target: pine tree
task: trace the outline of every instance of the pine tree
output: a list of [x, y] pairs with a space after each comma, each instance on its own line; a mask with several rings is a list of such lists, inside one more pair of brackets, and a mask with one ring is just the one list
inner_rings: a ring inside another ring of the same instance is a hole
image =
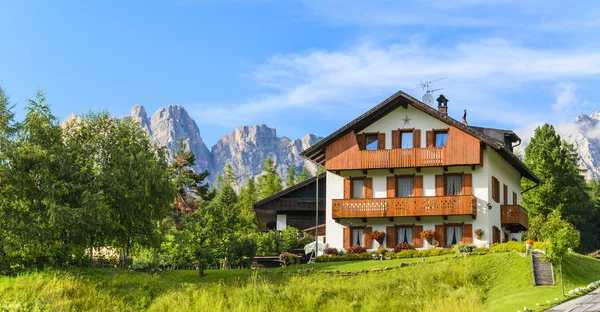
[[294, 166], [290, 166], [287, 172], [286, 179], [286, 187], [288, 187], [288, 188], [296, 184], [296, 171]]
[[256, 222], [256, 215], [254, 209], [254, 204], [258, 199], [258, 192], [256, 184], [253, 177], [251, 177], [242, 188], [240, 192], [238, 204], [240, 207], [240, 218], [242, 230], [246, 232], [255, 232], [258, 228]]
[[174, 176], [174, 183], [177, 189], [177, 196], [175, 199], [175, 210], [182, 212], [191, 212], [198, 208], [198, 200], [208, 200], [214, 195], [210, 192], [208, 183], [204, 180], [211, 174], [206, 170], [200, 174], [196, 174], [193, 168], [196, 161], [194, 153], [190, 151], [187, 145], [183, 139], [179, 139], [178, 144], [175, 149], [173, 156], [173, 161], [170, 166]]
[[262, 199], [279, 192], [282, 190], [282, 183], [280, 175], [277, 173], [276, 166], [272, 160], [268, 157], [264, 160], [263, 170], [262, 168], [263, 173], [258, 177], [258, 181], [259, 199]]
[[[595, 218], [596, 212], [588, 194], [585, 182], [578, 170], [577, 160], [573, 153], [573, 148], [557, 135], [553, 126], [546, 124], [535, 129], [535, 134], [525, 151], [524, 161], [544, 183], [524, 193], [522, 201], [533, 219], [532, 225], [537, 224], [541, 226], [550, 213], [559, 210], [563, 218], [575, 226], [581, 233], [581, 248], [586, 250], [598, 245], [597, 241], [593, 234], [594, 224], [589, 224], [589, 220]], [[533, 182], [523, 179], [522, 189], [526, 190], [534, 186]], [[539, 229], [532, 228], [530, 232], [539, 232]]]

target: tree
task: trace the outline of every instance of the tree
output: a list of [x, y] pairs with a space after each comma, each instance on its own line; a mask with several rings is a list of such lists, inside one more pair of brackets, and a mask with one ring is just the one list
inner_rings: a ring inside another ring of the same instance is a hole
[[[528, 210], [532, 218], [540, 217], [542, 221], [533, 224], [543, 225], [544, 221], [552, 212], [559, 210], [564, 219], [572, 224], [581, 232], [582, 240], [582, 249], [589, 250], [598, 247], [598, 240], [593, 234], [595, 225], [587, 222], [591, 219], [595, 219], [597, 214], [588, 194], [584, 178], [578, 174], [577, 159], [574, 155], [572, 146], [561, 140], [560, 136], [556, 134], [553, 126], [546, 124], [535, 129], [535, 134], [530, 143], [525, 150], [524, 162], [534, 171], [537, 176], [544, 180], [543, 184], [524, 193], [522, 203]], [[534, 186], [534, 182], [523, 180], [521, 189], [526, 190]], [[531, 228], [531, 232], [539, 231], [539, 229]]]
[[0, 85], [0, 215], [3, 215], [0, 219], [0, 274], [7, 273], [10, 268], [11, 261], [9, 257], [10, 250], [7, 250], [14, 222], [13, 204], [12, 203], [13, 198], [12, 194], [14, 194], [12, 184], [8, 183], [10, 175], [10, 165], [8, 167], [9, 151], [13, 150], [12, 138], [16, 130], [14, 122], [14, 114], [12, 110], [14, 107], [10, 102], [8, 95], [5, 92], [4, 88]]
[[249, 232], [255, 232], [258, 228], [256, 222], [256, 215], [254, 209], [254, 204], [258, 199], [258, 192], [256, 184], [254, 178], [250, 177], [242, 188], [240, 192], [238, 206], [239, 204], [240, 218], [242, 231]]
[[210, 191], [208, 183], [204, 180], [211, 174], [206, 170], [198, 174], [192, 169], [196, 162], [194, 153], [190, 151], [184, 140], [180, 138], [177, 146], [173, 155], [173, 160], [170, 167], [173, 172], [173, 179], [177, 193], [175, 200], [174, 216], [181, 212], [190, 212], [198, 209], [198, 199], [209, 200], [215, 195]]
[[279, 192], [282, 190], [282, 183], [281, 178], [276, 169], [276, 166], [272, 160], [268, 157], [264, 160], [263, 170], [262, 168], [263, 173], [258, 177], [258, 181], [259, 199], [262, 199]]
[[578, 247], [580, 242], [580, 232], [576, 230], [572, 224], [562, 219], [560, 212], [560, 210], [554, 210], [547, 218], [542, 226], [541, 232], [543, 241], [551, 243], [548, 250], [548, 256], [551, 262], [560, 265], [561, 283], [562, 291], [564, 296], [564, 279], [562, 275], [562, 260], [570, 251]]
[[288, 187], [288, 188], [296, 184], [296, 171], [294, 166], [290, 166], [287, 172], [286, 179], [286, 187]]
[[311, 177], [311, 175], [306, 166], [304, 166], [298, 179], [298, 182], [301, 182], [306, 180]]

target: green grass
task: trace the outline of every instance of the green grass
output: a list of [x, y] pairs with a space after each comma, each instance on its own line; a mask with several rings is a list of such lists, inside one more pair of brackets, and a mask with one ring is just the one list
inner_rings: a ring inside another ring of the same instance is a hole
[[[65, 271], [47, 271], [0, 278], [0, 311], [73, 311], [77, 310], [114, 311], [148, 310], [155, 311], [301, 311], [310, 310], [373, 311], [390, 310], [413, 311], [521, 311], [524, 305], [538, 312], [549, 307], [545, 300], [550, 300], [552, 305], [557, 303], [554, 298], [562, 299], [560, 286], [534, 287], [530, 259], [513, 252], [464, 257], [450, 255], [426, 258], [426, 263], [393, 270], [346, 276], [321, 273], [279, 274], [311, 267], [318, 271], [326, 270], [357, 271], [398, 266], [404, 262], [422, 262], [420, 258], [379, 261], [362, 261], [321, 263], [260, 271], [248, 270], [207, 271], [207, 276], [201, 279], [195, 271], [170, 271], [159, 274], [150, 274], [108, 269], [80, 269]], [[564, 259], [565, 291], [600, 279], [600, 261], [573, 253]]]

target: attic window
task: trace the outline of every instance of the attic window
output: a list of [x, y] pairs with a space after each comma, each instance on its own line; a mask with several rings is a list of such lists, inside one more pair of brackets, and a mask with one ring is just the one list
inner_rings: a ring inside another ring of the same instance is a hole
[[376, 134], [366, 134], [366, 150], [377, 150], [378, 148], [378, 134], [374, 133]]

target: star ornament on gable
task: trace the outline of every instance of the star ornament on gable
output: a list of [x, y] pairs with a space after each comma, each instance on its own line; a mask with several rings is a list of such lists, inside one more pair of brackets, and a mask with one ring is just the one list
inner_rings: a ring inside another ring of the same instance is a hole
[[407, 116], [403, 119], [402, 120], [404, 121], [404, 125], [410, 125], [410, 121], [411, 119], [406, 115]]

